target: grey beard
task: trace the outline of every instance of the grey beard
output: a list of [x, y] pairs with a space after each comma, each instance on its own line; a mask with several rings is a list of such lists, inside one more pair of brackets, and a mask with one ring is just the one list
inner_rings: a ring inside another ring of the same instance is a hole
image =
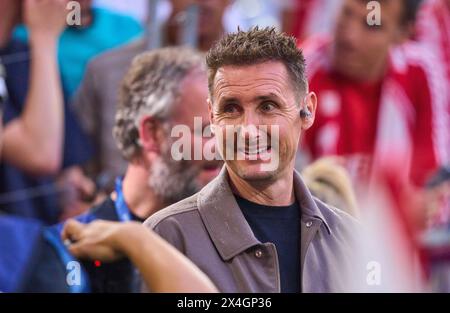
[[148, 184], [156, 196], [160, 198], [165, 205], [170, 205], [192, 195], [201, 189], [195, 178], [198, 174], [199, 170], [196, 166], [190, 166], [184, 162], [172, 161], [169, 155], [166, 161], [164, 157], [160, 157], [152, 163], [149, 173]]

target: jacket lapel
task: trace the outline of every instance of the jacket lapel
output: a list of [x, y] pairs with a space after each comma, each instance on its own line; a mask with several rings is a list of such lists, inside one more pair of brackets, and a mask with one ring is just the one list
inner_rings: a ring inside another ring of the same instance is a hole
[[223, 260], [227, 261], [249, 248], [260, 243], [255, 237], [243, 214], [236, 201], [228, 182], [226, 167], [224, 166], [218, 176], [199, 193], [198, 204], [200, 215], [209, 234], [214, 244], [221, 256]]

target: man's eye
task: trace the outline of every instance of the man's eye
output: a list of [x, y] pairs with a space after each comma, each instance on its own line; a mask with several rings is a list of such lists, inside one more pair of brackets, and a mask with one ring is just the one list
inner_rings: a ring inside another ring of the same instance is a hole
[[236, 105], [232, 104], [226, 104], [228, 105], [224, 106], [223, 111], [225, 113], [232, 114], [237, 112], [238, 111]]
[[263, 102], [265, 103], [261, 104], [260, 109], [264, 112], [268, 112], [272, 111], [276, 107], [274, 103], [270, 102]]

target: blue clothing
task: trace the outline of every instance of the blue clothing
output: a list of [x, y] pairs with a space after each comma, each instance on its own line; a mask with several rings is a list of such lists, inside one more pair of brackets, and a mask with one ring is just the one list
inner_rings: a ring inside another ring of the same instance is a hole
[[[38, 219], [49, 225], [57, 223], [60, 212], [57, 202], [57, 191], [54, 184], [54, 177], [34, 176], [26, 174], [18, 168], [7, 163], [2, 160], [0, 164], [0, 210], [12, 214]], [[13, 39], [6, 47], [0, 50], [0, 59], [6, 71], [6, 83], [8, 94], [3, 116], [4, 126], [14, 119], [20, 116], [25, 105], [26, 96], [28, 91], [30, 65], [29, 46]], [[93, 154], [92, 148], [87, 137], [82, 130], [74, 114], [66, 103], [64, 117], [65, 121], [63, 167], [82, 164], [89, 160]], [[31, 190], [37, 191], [41, 195], [31, 198], [32, 192], [17, 194], [16, 191]]]
[[[139, 292], [140, 288], [141, 280], [136, 269], [129, 259], [125, 258], [111, 263], [105, 263], [97, 264], [93, 261], [82, 261], [83, 270], [85, 269], [89, 278], [91, 292], [96, 293], [119, 293]], [[96, 220], [123, 221], [119, 216], [116, 204], [109, 196], [104, 202], [93, 208], [87, 213], [75, 218], [80, 222], [85, 223], [89, 223]], [[59, 233], [62, 231], [63, 223], [51, 227], [51, 229]], [[134, 221], [142, 222], [144, 221], [130, 212], [130, 219]]]
[[54, 237], [48, 234], [47, 230], [38, 221], [11, 216], [0, 216], [0, 261], [0, 292], [89, 292], [89, 282], [85, 273], [81, 267], [78, 273], [80, 275], [79, 284], [68, 285], [66, 278], [71, 268], [67, 269], [66, 264], [74, 260], [64, 245], [55, 244]]
[[[67, 27], [60, 37], [58, 56], [64, 92], [70, 98], [74, 94], [83, 78], [86, 67], [90, 59], [99, 54], [107, 50], [117, 47], [130, 41], [143, 34], [143, 28], [141, 24], [131, 17], [114, 13], [105, 9], [93, 8], [92, 13], [93, 17], [92, 24], [86, 27]], [[28, 36], [25, 26], [20, 26], [15, 29], [14, 37], [23, 41], [27, 41]]]
[[41, 225], [30, 220], [15, 218], [11, 218], [3, 216], [0, 219], [0, 292], [15, 292], [21, 289], [27, 275], [27, 269], [35, 251], [36, 244], [39, 240], [39, 234], [41, 230]]
[[278, 259], [280, 272], [281, 288], [281, 293], [295, 293], [300, 292], [300, 209], [297, 202], [289, 206], [267, 206], [254, 203], [240, 197], [236, 196], [237, 202], [247, 222], [251, 228], [256, 238], [262, 243], [273, 243], [276, 248]]

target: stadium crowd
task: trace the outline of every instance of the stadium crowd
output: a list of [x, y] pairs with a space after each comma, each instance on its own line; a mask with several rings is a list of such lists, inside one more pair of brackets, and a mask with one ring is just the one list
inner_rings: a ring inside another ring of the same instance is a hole
[[[69, 0], [0, 0], [0, 292], [266, 292], [415, 291], [450, 292], [450, 0], [135, 0], [129, 1]], [[382, 284], [373, 269], [383, 272]]]

